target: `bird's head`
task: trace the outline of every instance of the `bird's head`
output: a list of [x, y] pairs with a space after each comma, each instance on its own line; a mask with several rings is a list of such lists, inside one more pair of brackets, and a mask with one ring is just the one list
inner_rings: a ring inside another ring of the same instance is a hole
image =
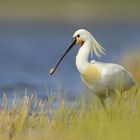
[[80, 29], [76, 31], [73, 35], [73, 40], [77, 41], [76, 42], [76, 44], [78, 44], [82, 47], [85, 42], [88, 41], [90, 42], [90, 45], [87, 45], [90, 47], [91, 53], [96, 53], [94, 54], [98, 57], [101, 57], [102, 54], [105, 54], [106, 50], [98, 43], [92, 35], [91, 33], [84, 29]]
[[84, 29], [80, 29], [76, 31], [73, 35], [73, 39], [76, 40], [76, 44], [79, 44], [81, 46], [86, 42], [84, 41], [91, 40], [92, 39], [92, 35], [86, 30]]

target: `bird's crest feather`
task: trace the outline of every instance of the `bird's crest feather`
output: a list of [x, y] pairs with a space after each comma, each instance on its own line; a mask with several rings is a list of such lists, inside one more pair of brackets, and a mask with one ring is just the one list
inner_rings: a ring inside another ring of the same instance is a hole
[[92, 35], [92, 44], [91, 53], [93, 53], [94, 52], [97, 57], [101, 57], [103, 53], [104, 56], [106, 52], [106, 51], [95, 39]]

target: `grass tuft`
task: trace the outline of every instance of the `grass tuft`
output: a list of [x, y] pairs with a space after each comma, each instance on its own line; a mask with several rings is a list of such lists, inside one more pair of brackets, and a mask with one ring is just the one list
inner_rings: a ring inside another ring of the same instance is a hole
[[78, 139], [84, 140], [86, 139], [107, 140], [111, 140], [124, 139], [122, 140], [140, 139], [140, 132], [139, 134], [140, 126], [140, 88], [135, 88], [123, 93], [117, 93], [117, 97], [113, 103], [105, 102], [107, 107], [105, 111], [98, 101], [93, 102], [87, 104], [86, 101], [81, 101], [80, 104], [75, 102], [75, 104], [70, 106], [66, 106], [64, 100], [59, 103], [58, 107], [54, 109], [52, 105], [54, 98], [50, 96], [45, 100], [38, 100], [36, 96], [29, 97], [25, 95], [21, 101], [17, 103], [18, 98], [15, 97], [11, 106], [8, 105], [7, 98], [5, 94], [3, 97], [3, 101], [1, 105], [0, 112], [0, 139], [4, 139], [6, 140], [10, 139], [15, 140], [24, 140], [22, 139], [31, 140], [47, 140], [45, 139], [53, 140], [57, 139], [58, 140], [65, 139], [69, 140]]

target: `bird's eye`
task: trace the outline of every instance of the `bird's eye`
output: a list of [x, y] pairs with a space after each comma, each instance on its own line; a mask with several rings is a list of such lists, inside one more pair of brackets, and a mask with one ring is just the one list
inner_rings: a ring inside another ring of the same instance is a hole
[[81, 36], [78, 34], [79, 35], [75, 36], [79, 38]]

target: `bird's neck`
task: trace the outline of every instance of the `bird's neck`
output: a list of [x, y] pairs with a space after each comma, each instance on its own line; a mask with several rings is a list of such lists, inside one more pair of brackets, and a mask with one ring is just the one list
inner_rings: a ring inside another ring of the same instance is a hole
[[80, 73], [85, 70], [89, 63], [89, 60], [88, 59], [91, 51], [90, 47], [91, 43], [90, 39], [89, 41], [85, 41], [83, 45], [84, 46], [80, 46], [82, 47], [80, 48], [76, 57], [76, 64], [77, 68]]

